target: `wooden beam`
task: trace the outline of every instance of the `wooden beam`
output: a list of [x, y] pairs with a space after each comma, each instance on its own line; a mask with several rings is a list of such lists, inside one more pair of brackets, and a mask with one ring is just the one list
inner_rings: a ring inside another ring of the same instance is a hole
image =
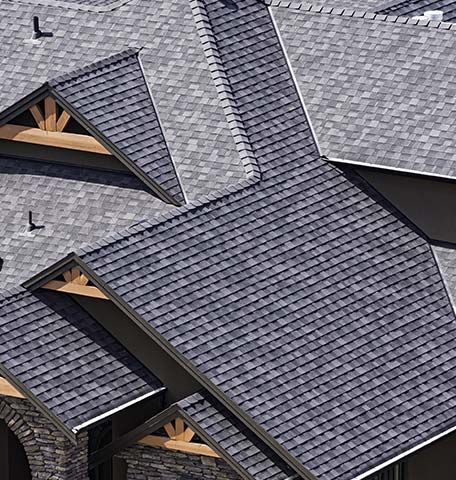
[[43, 286], [42, 288], [67, 293], [85, 296], [96, 298], [104, 299], [108, 300], [108, 297], [96, 287], [83, 285], [78, 284], [70, 282], [56, 280], [52, 280]]
[[170, 423], [168, 423], [163, 426], [163, 427], [167, 434], [168, 434], [169, 438], [174, 438], [176, 434], [173, 425]]
[[175, 419], [175, 434], [174, 439], [177, 440], [184, 440], [183, 436], [184, 432], [184, 424], [183, 419], [182, 419], [178, 417], [178, 418]]
[[38, 105], [33, 105], [29, 110], [38, 126], [41, 130], [45, 130], [46, 129], [44, 117], [40, 108]]
[[6, 124], [0, 127], [0, 138], [3, 139], [43, 145], [61, 148], [110, 155], [110, 152], [103, 147], [96, 139], [90, 136], [70, 133], [47, 131], [41, 130], [37, 128], [32, 128], [24, 126], [10, 124]]
[[71, 118], [70, 114], [64, 110], [61, 114], [57, 122], [56, 128], [58, 132], [62, 132], [65, 128], [67, 124]]
[[47, 131], [57, 131], [57, 108], [55, 99], [51, 97], [46, 97], [44, 101], [45, 109], [45, 122]]
[[0, 395], [5, 396], [7, 396], [19, 398], [25, 398], [25, 396], [21, 393], [9, 382], [4, 378], [0, 377]]
[[149, 435], [137, 442], [144, 445], [160, 447], [192, 454], [211, 457], [220, 458], [220, 457], [213, 449], [208, 446], [204, 444], [185, 442], [185, 441], [169, 439], [164, 437]]
[[182, 441], [190, 442], [194, 436], [195, 434], [195, 432], [189, 427], [188, 426], [184, 432]]

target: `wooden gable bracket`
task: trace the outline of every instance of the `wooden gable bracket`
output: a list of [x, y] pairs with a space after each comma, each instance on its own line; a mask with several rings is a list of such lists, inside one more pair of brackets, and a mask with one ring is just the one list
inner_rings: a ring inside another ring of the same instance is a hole
[[9, 381], [2, 377], [0, 377], [0, 396], [6, 396], [18, 398], [25, 398], [25, 396], [16, 389]]
[[32, 105], [29, 110], [39, 128], [35, 128], [21, 125], [7, 124], [0, 126], [0, 139], [10, 140], [67, 149], [83, 151], [101, 154], [111, 155], [111, 153], [92, 136], [81, 134], [63, 132], [71, 117], [69, 113], [64, 110], [57, 119], [57, 103], [53, 97], [48, 96], [44, 100], [44, 115], [39, 104]]
[[191, 442], [196, 433], [189, 427], [185, 425], [184, 421], [180, 418], [176, 418], [173, 425], [173, 422], [168, 423], [163, 427], [168, 436], [168, 437], [152, 435], [149, 435], [138, 441], [139, 444], [159, 447], [183, 452], [193, 454], [218, 458], [220, 457], [212, 448], [205, 444]]
[[62, 274], [62, 279], [52, 280], [42, 286], [42, 288], [67, 293], [91, 297], [103, 299], [108, 299], [108, 297], [95, 286], [91, 285], [89, 280], [81, 271], [78, 267], [74, 267]]

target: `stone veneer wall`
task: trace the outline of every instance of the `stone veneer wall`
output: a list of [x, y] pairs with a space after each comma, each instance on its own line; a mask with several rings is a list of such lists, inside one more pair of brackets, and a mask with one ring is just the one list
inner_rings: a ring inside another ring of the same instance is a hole
[[8, 426], [23, 446], [28, 459], [33, 480], [88, 480], [88, 441], [86, 432], [78, 435], [78, 442], [76, 446], [71, 442], [45, 417], [27, 400], [10, 397], [0, 397], [0, 417]]
[[239, 475], [222, 459], [183, 453], [162, 448], [139, 445], [135, 445], [116, 455], [127, 463], [127, 480], [240, 480]]

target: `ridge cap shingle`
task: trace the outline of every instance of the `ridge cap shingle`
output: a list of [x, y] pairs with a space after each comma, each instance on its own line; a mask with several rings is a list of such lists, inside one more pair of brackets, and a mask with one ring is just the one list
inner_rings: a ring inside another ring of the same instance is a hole
[[456, 29], [456, 23], [441, 21], [443, 22], [422, 19], [417, 20], [412, 17], [402, 16], [388, 15], [380, 13], [371, 12], [367, 10], [356, 10], [348, 8], [338, 7], [329, 7], [303, 1], [269, 0], [264, 1], [269, 7], [282, 8], [287, 8], [299, 11], [305, 13], [315, 13], [347, 17], [398, 24], [433, 28], [447, 31]]
[[54, 87], [61, 83], [76, 79], [84, 75], [107, 67], [119, 62], [124, 59], [138, 55], [140, 50], [139, 48], [128, 47], [126, 49], [95, 61], [86, 64], [77, 68], [51, 78], [46, 83], [53, 87]]

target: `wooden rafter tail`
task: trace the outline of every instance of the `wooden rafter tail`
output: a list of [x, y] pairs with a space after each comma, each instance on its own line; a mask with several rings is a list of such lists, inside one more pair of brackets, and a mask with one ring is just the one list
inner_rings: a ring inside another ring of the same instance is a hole
[[45, 115], [46, 131], [57, 131], [57, 107], [55, 99], [52, 97], [45, 97]]
[[45, 120], [42, 112], [39, 106], [37, 105], [33, 105], [29, 110], [38, 126], [41, 130], [45, 130], [46, 128]]
[[9, 381], [4, 378], [0, 377], [0, 395], [3, 396], [8, 396], [18, 398], [25, 398], [23, 394], [16, 389]]

